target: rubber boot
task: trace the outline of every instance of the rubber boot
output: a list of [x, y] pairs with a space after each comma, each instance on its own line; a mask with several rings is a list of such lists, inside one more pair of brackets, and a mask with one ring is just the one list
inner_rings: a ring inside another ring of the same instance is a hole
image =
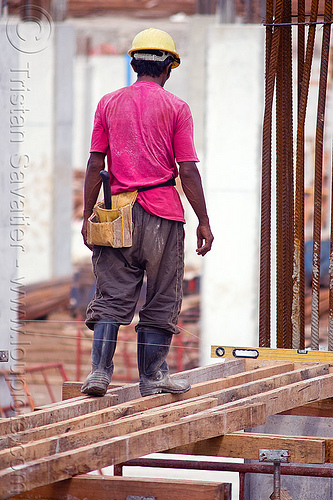
[[116, 346], [119, 325], [105, 320], [97, 322], [94, 328], [94, 334], [92, 350], [92, 369], [81, 388], [81, 393], [96, 396], [103, 396], [106, 392], [112, 377], [113, 371], [113, 363], [112, 361]]
[[172, 334], [165, 333], [161, 329], [159, 332], [143, 327], [138, 329], [138, 347], [137, 351], [139, 375], [139, 389], [142, 397], [160, 393], [183, 393], [188, 391], [191, 386], [186, 380], [181, 380], [173, 381], [169, 375], [169, 370], [165, 359], [169, 351], [172, 338]]

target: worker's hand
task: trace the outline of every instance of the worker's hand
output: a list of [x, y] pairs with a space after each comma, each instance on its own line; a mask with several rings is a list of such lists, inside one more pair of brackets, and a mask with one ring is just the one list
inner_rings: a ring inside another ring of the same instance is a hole
[[83, 221], [82, 230], [81, 228], [81, 233], [83, 237], [84, 243], [90, 250], [93, 250], [93, 246], [88, 244], [87, 241], [87, 233], [88, 223], [88, 219], [84, 219]]
[[196, 251], [198, 255], [204, 256], [205, 254], [211, 250], [212, 245], [214, 238], [214, 237], [211, 231], [209, 223], [199, 223], [197, 230], [197, 249]]

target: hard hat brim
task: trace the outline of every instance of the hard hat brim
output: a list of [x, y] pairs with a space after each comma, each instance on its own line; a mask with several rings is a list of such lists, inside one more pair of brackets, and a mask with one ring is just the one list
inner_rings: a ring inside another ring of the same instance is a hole
[[[131, 48], [128, 52], [128, 55], [133, 58], [133, 54], [136, 52], [143, 52], [146, 50], [150, 50], [148, 51], [154, 50], [161, 51], [161, 49], [156, 47], [143, 47], [145, 48], [140, 47], [140, 49]], [[170, 51], [170, 50], [166, 52], [169, 52], [170, 54], [171, 55], [175, 57], [175, 58], [172, 64], [172, 70], [180, 65], [180, 58], [178, 53], [174, 51]]]

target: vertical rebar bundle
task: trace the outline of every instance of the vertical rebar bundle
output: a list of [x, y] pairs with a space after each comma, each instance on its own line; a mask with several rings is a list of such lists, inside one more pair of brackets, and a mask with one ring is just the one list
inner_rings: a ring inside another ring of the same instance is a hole
[[[322, 187], [324, 128], [332, 11], [332, 0], [325, 0], [324, 18], [318, 21], [318, 0], [312, 0], [310, 14], [305, 14], [305, 0], [298, 0], [297, 13], [293, 16], [291, 0], [277, 0], [275, 6], [271, 0], [267, 0], [266, 9], [266, 70], [265, 107], [263, 127], [261, 225], [259, 332], [259, 347], [270, 347], [271, 297], [271, 214], [272, 206], [271, 179], [275, 166], [276, 184], [276, 306], [277, 347], [303, 349], [305, 344], [305, 274], [304, 270], [305, 220], [304, 196], [305, 190], [305, 128], [311, 72], [314, 55], [316, 28], [317, 24], [323, 24], [323, 30], [315, 145], [313, 227], [312, 313], [311, 326], [311, 349], [319, 349], [319, 311]], [[296, 149], [294, 158], [293, 103], [293, 57], [292, 24], [297, 25], [297, 122], [295, 139]], [[333, 349], [333, 235], [331, 238], [329, 338], [329, 349]], [[276, 165], [272, 165], [272, 140], [274, 91], [276, 110]], [[308, 27], [307, 42], [305, 47], [306, 24]], [[331, 225], [331, 236], [333, 233], [333, 215]]]
[[292, 120], [292, 52], [291, 21], [291, 0], [283, 0], [282, 25], [279, 29], [280, 33], [280, 39], [279, 56], [276, 77], [276, 188], [277, 217], [276, 223], [277, 233], [277, 347], [291, 348], [291, 310], [292, 302], [291, 298], [292, 278], [292, 262], [289, 257], [293, 252], [293, 143]]

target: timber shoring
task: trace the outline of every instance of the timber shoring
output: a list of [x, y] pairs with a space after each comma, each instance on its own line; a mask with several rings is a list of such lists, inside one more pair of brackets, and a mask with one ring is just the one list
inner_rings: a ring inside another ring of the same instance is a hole
[[268, 416], [333, 397], [333, 376], [327, 363], [316, 363], [312, 364], [238, 359], [177, 374], [175, 378], [185, 377], [193, 384], [190, 392], [180, 395], [162, 394], [140, 398], [137, 384], [109, 389], [107, 397], [97, 398], [82, 396], [50, 405], [35, 412], [0, 420], [0, 498], [8, 498], [36, 488], [109, 466], [114, 465], [152, 453], [166, 451], [219, 456], [235, 456], [241, 458], [257, 458], [258, 450], [263, 447], [278, 449], [288, 447], [291, 462], [323, 464], [332, 462], [332, 440], [324, 437], [278, 436], [255, 435], [238, 431], [264, 424]]

